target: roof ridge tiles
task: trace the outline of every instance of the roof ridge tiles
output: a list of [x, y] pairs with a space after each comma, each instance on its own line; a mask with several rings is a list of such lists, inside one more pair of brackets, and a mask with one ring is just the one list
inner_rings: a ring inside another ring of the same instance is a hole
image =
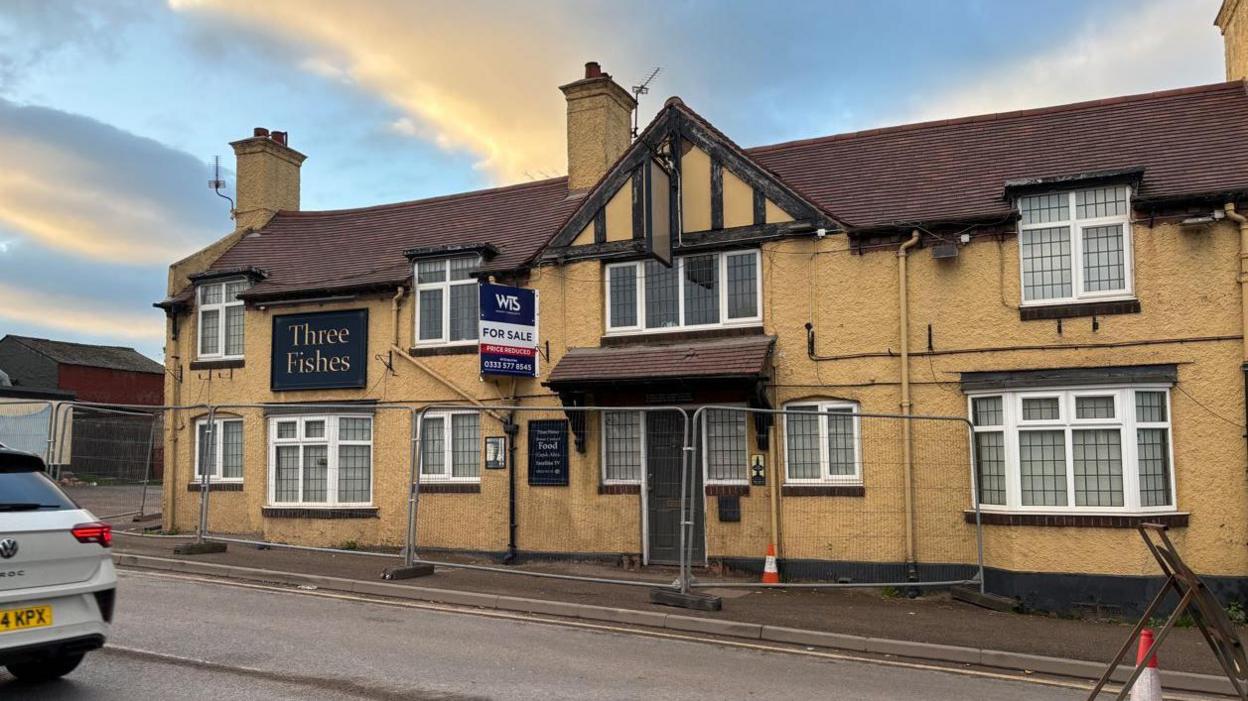
[[1237, 85], [1248, 95], [1248, 84], [1243, 81], [1224, 82], [1090, 100], [1063, 104], [916, 122], [894, 125], [755, 146], [744, 150], [751, 155], [770, 153], [790, 148], [885, 134], [924, 130], [939, 127], [995, 122], [1012, 118], [1062, 113], [1164, 98], [1224, 91], [1231, 92]]

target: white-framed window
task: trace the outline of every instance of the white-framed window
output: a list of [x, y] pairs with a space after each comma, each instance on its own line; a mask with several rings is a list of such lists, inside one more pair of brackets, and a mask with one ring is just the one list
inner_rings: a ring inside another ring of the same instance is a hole
[[435, 481], [479, 482], [480, 478], [481, 454], [480, 414], [474, 411], [440, 411], [426, 413], [418, 437], [421, 452], [421, 479]]
[[638, 411], [602, 411], [601, 415], [602, 435], [602, 463], [603, 467], [602, 480], [603, 484], [641, 484], [646, 462], [645, 415]]
[[420, 345], [464, 345], [477, 343], [479, 315], [478, 281], [471, 274], [480, 266], [481, 258], [475, 255], [445, 259], [420, 260], [415, 263], [416, 296], [415, 305], [415, 344]]
[[1118, 513], [1174, 510], [1173, 454], [1170, 431], [1169, 387], [1140, 385], [1001, 392], [970, 395], [969, 408], [974, 428], [973, 475], [981, 507], [988, 510]]
[[218, 418], [213, 421], [212, 436], [208, 432], [209, 423], [206, 418], [196, 421], [195, 480], [201, 481], [206, 470], [209, 481], [240, 482], [243, 478], [243, 419], [232, 419]]
[[269, 419], [270, 462], [268, 501], [274, 505], [322, 506], [369, 506], [372, 502], [372, 417], [365, 415], [310, 415], [306, 416], [276, 416]]
[[702, 459], [706, 483], [733, 484], [748, 484], [747, 412], [718, 409], [708, 409], [703, 412], [702, 429], [704, 450]]
[[1119, 185], [1026, 196], [1018, 198], [1019, 220], [1019, 240], [1022, 304], [1027, 306], [1134, 297], [1130, 213], [1131, 187]]
[[244, 302], [236, 297], [251, 285], [247, 280], [241, 278], [200, 284], [197, 289], [197, 336], [198, 340], [197, 355], [198, 359], [225, 359], [242, 358], [244, 354]]
[[693, 254], [676, 258], [671, 269], [653, 260], [611, 264], [606, 267], [606, 327], [608, 333], [638, 333], [709, 327], [757, 324], [762, 320], [762, 287], [760, 258], [757, 250]]
[[841, 401], [798, 401], [786, 405], [784, 414], [786, 450], [785, 482], [795, 484], [839, 484], [862, 485], [862, 469], [860, 427], [857, 403]]

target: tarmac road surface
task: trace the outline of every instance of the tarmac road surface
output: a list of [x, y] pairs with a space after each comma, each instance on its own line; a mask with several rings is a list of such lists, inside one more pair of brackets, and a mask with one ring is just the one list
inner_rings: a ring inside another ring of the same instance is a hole
[[309, 592], [122, 570], [116, 618], [109, 649], [93, 653], [67, 680], [39, 686], [23, 685], [0, 671], [0, 698], [59, 699], [300, 699], [313, 698], [446, 700], [479, 699], [885, 699], [1046, 701], [1083, 698], [1085, 691], [1013, 680], [995, 675], [977, 676], [912, 666], [841, 659], [829, 654], [767, 650], [758, 647], [645, 635], [599, 626], [566, 626], [517, 617], [492, 616], [371, 601], [325, 592]]

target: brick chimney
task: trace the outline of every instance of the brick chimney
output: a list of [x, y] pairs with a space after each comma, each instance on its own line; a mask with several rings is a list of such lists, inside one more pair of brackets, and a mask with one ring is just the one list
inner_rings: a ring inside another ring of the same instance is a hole
[[585, 64], [585, 78], [559, 87], [567, 99], [568, 186], [571, 191], [584, 190], [594, 185], [631, 144], [631, 115], [637, 104], [630, 94], [603, 71], [596, 61]]
[[298, 210], [300, 206], [300, 166], [307, 156], [287, 146], [287, 133], [256, 127], [252, 137], [231, 143], [237, 159], [235, 224], [237, 228], [250, 227], [256, 229], [263, 227], [278, 210]]
[[1248, 79], [1248, 3], [1241, 0], [1224, 0], [1214, 22], [1223, 34], [1225, 59], [1226, 79], [1230, 81]]

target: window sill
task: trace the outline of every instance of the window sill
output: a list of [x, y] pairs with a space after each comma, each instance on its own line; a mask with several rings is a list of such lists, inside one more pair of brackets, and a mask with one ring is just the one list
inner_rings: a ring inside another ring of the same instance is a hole
[[[243, 485], [242, 481], [236, 482], [209, 481], [208, 490], [214, 492], [218, 491], [225, 492], [243, 492]], [[203, 491], [203, 486], [202, 482], [192, 482], [187, 484], [187, 492], [199, 492]]]
[[[1144, 523], [1157, 523], [1170, 527], [1188, 527], [1189, 514], [1184, 512], [1169, 512], [1149, 514], [1139, 514], [1107, 515], [1071, 513], [1065, 514], [1014, 513], [990, 512], [981, 511], [981, 521], [984, 525], [1005, 526], [1072, 527], [1095, 528], [1124, 528], [1133, 529]], [[972, 510], [966, 510], [965, 515], [965, 522], [973, 525], [976, 521], [976, 513]]]
[[419, 494], [458, 494], [481, 493], [480, 482], [447, 482], [429, 483], [422, 481], [419, 486]]
[[865, 497], [865, 486], [861, 485], [782, 485], [781, 496], [802, 497], [820, 496], [831, 497]]
[[1098, 301], [1036, 306], [1022, 306], [1019, 310], [1021, 321], [1056, 319], [1138, 313], [1142, 310], [1138, 299], [1128, 299], [1126, 300]]
[[639, 495], [642, 487], [638, 484], [599, 484], [598, 489], [598, 495]]
[[673, 331], [642, 331], [620, 332], [603, 335], [600, 339], [600, 346], [607, 347], [648, 344], [722, 338], [763, 335], [764, 331], [762, 324], [754, 324], [746, 326], [737, 326], [700, 328], [692, 328]]
[[418, 346], [408, 348], [408, 355], [415, 357], [424, 357], [458, 355], [475, 355], [478, 351], [478, 346], [475, 342], [471, 344]]
[[716, 483], [710, 483], [705, 485], [704, 490], [706, 496], [748, 496], [750, 492], [750, 486], [746, 484]]
[[262, 516], [266, 518], [313, 519], [353, 519], [378, 518], [378, 507], [301, 507], [267, 506], [262, 508]]
[[198, 370], [231, 369], [241, 368], [245, 367], [245, 359], [241, 358], [232, 358], [228, 359], [219, 359], [199, 360], [191, 361], [188, 368], [193, 371]]

